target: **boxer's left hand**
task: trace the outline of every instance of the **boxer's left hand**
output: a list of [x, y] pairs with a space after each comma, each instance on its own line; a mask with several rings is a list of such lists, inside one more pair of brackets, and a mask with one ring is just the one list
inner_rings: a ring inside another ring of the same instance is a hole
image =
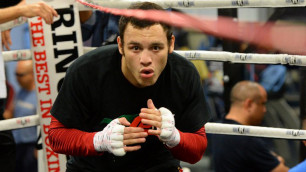
[[142, 108], [139, 116], [143, 119], [141, 120], [143, 124], [151, 125], [157, 128], [156, 130], [151, 129], [147, 132], [152, 135], [157, 135], [161, 141], [162, 141], [170, 148], [172, 148], [179, 144], [180, 140], [180, 135], [178, 130], [176, 129], [175, 124], [174, 116], [171, 112], [171, 111], [166, 108], [163, 107], [158, 110], [155, 107], [151, 99], [149, 99], [147, 103], [148, 107], [149, 108]]

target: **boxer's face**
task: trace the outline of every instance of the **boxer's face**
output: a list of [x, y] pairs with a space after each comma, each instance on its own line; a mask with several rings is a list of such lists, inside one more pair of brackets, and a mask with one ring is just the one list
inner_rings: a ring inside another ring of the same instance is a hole
[[165, 67], [167, 63], [168, 53], [172, 53], [174, 48], [174, 37], [173, 35], [169, 44], [168, 42], [166, 34], [163, 28], [160, 24], [156, 24], [146, 28], [140, 29], [134, 27], [129, 23], [125, 30], [124, 37], [124, 41], [123, 45], [119, 36], [117, 42], [118, 42], [119, 50], [122, 55], [122, 61], [121, 68], [123, 73], [127, 80], [135, 86], [141, 88], [149, 86], [154, 85]]

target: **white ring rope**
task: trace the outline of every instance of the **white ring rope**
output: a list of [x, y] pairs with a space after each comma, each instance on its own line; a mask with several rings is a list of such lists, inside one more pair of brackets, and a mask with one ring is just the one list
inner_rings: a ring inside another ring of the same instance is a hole
[[120, 8], [122, 9], [127, 8], [133, 3], [138, 2], [142, 2], [147, 1], [155, 3], [163, 7], [164, 8], [202, 8], [200, 9], [207, 8], [230, 8], [253, 7], [305, 7], [306, 5], [306, 4], [305, 0], [139, 0], [135, 1], [127, 0], [84, 0], [90, 3], [105, 7], [114, 8]]
[[18, 26], [27, 22], [28, 21], [26, 17], [20, 17], [16, 19], [2, 24], [0, 24], [0, 31], [3, 31], [8, 30], [14, 27]]
[[[226, 62], [226, 61], [234, 63], [245, 63], [266, 64], [286, 64], [300, 66], [306, 66], [306, 56], [297, 55], [279, 54], [258, 54], [238, 53], [234, 53], [222, 51], [202, 51], [195, 50], [191, 51], [173, 51], [181, 55], [189, 60], [204, 60], [219, 61]], [[84, 53], [86, 53], [96, 48], [94, 47], [84, 47]]]
[[226, 61], [234, 63], [244, 63], [265, 64], [286, 64], [300, 66], [306, 66], [306, 56], [297, 55], [279, 54], [255, 54], [241, 53], [237, 53], [214, 51], [174, 51], [177, 53], [190, 60], [201, 60], [222, 61]]
[[24, 60], [28, 60], [32, 58], [31, 51], [32, 50], [25, 49], [23, 50], [18, 50], [8, 51], [4, 51], [2, 52], [3, 60], [6, 62], [13, 61]]
[[291, 139], [302, 140], [306, 140], [306, 130], [288, 129], [281, 128], [265, 127], [254, 126], [240, 125], [227, 124], [213, 123], [206, 123], [205, 125], [205, 129], [206, 133], [216, 134], [235, 135], [246, 136], [263, 137], [274, 138]]
[[[226, 61], [234, 63], [242, 63], [263, 64], [286, 64], [300, 66], [306, 66], [306, 56], [297, 55], [281, 54], [258, 54], [238, 53], [234, 53], [222, 51], [200, 51], [194, 50], [196, 51], [174, 51], [181, 55], [189, 60], [202, 60], [219, 61], [226, 62]], [[3, 58], [5, 62], [11, 61], [22, 60], [27, 60], [32, 58], [30, 50], [19, 50], [15, 51], [7, 51], [3, 52]], [[94, 47], [84, 47], [84, 54], [96, 48]]]
[[8, 119], [4, 120], [0, 120], [0, 131], [16, 129], [23, 128], [27, 127], [36, 126], [40, 124], [39, 117], [38, 115], [30, 115], [32, 116], [27, 116], [23, 117]]
[[[206, 133], [215, 134], [235, 135], [246, 136], [262, 137], [273, 138], [289, 139], [300, 140], [306, 140], [306, 130], [288, 129], [281, 128], [263, 127], [255, 126], [237, 125], [227, 124], [213, 123], [209, 122], [205, 124], [205, 129]], [[34, 126], [36, 126], [40, 124], [38, 115], [33, 115], [29, 116], [18, 118], [9, 119], [0, 121], [0, 131], [17, 129], [22, 128]]]

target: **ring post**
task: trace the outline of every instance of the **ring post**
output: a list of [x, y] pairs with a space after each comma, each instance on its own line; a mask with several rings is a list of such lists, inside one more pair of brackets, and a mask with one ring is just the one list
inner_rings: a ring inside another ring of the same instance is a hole
[[[79, 18], [78, 7], [74, 0], [68, 0], [58, 1], [53, 0], [46, 2], [56, 9], [59, 15], [54, 21], [53, 25], [47, 25], [42, 18], [39, 17], [29, 18], [29, 28], [31, 36], [31, 43], [32, 47], [31, 52], [34, 63], [35, 80], [38, 100], [38, 109], [37, 111], [39, 115], [41, 128], [43, 151], [42, 157], [44, 169], [40, 169], [40, 171], [47, 172], [64, 172], [66, 169], [66, 156], [64, 155], [55, 153], [50, 147], [50, 143], [48, 138], [48, 134], [51, 118], [50, 111], [63, 81], [68, 66], [78, 57], [83, 54], [83, 50]], [[29, 0], [28, 3], [32, 3], [39, 2], [39, 0]]]

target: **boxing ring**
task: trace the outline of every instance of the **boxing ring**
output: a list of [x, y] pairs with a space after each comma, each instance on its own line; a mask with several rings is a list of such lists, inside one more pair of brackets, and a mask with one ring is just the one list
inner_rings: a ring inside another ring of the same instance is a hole
[[[4, 62], [30, 59], [34, 59], [34, 73], [37, 92], [38, 105], [37, 114], [30, 116], [20, 118], [16, 118], [0, 121], [0, 131], [5, 130], [9, 130], [40, 125], [41, 127], [43, 150], [43, 155], [42, 159], [44, 166], [43, 172], [48, 171], [65, 171], [66, 156], [53, 152], [49, 145], [48, 134], [49, 125], [51, 116], [50, 111], [68, 67], [76, 58], [85, 53], [90, 51], [95, 48], [89, 47], [83, 47], [78, 12], [81, 10], [91, 10], [94, 8], [114, 14], [119, 14], [131, 16], [138, 15], [125, 10], [133, 2], [128, 0], [109, 1], [105, 0], [85, 1], [81, 0], [77, 0], [80, 4], [73, 0], [66, 0], [61, 2], [51, 1], [46, 2], [58, 10], [59, 16], [52, 25], [46, 25], [39, 17], [28, 19], [22, 18], [0, 25], [2, 31], [12, 28], [28, 21], [30, 30], [32, 47], [31, 50], [20, 50], [3, 52]], [[302, 49], [306, 44], [306, 40], [301, 40], [303, 44], [295, 49], [288, 48], [289, 52], [293, 52], [298, 49], [298, 54], [291, 53], [277, 54], [258, 54], [236, 53], [221, 51], [174, 51], [185, 57], [190, 60], [207, 60], [236, 63], [267, 64], [277, 64], [301, 66], [306, 66], [306, 53]], [[208, 0], [147, 0], [158, 4], [165, 8], [234, 8], [257, 7], [306, 7], [306, 0], [218, 0], [214, 1]], [[289, 139], [300, 140], [306, 140], [306, 130], [291, 129], [237, 125], [210, 123], [205, 124], [206, 133], [236, 135]], [[192, 25], [196, 29], [204, 32], [205, 28]], [[40, 0], [29, 0], [29, 4]], [[81, 4], [89, 5], [91, 8], [87, 7]], [[157, 20], [160, 18], [155, 18], [151, 20]], [[189, 18], [182, 18], [186, 20]], [[183, 24], [178, 26], [185, 26]]]

